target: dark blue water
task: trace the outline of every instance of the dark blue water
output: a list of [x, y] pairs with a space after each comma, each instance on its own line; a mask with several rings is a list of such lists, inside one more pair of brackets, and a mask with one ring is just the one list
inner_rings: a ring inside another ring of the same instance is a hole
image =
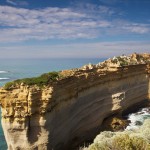
[[[74, 68], [78, 68], [86, 64], [90, 63], [95, 64], [104, 60], [105, 59], [11, 59], [5, 60], [7, 59], [3, 59], [1, 60], [0, 61], [0, 86], [2, 86], [7, 82], [20, 78], [30, 77], [37, 76], [43, 73], [45, 73], [51, 71], [57, 71], [61, 70]], [[7, 147], [3, 133], [2, 128], [0, 123], [0, 150], [6, 150], [7, 148]]]

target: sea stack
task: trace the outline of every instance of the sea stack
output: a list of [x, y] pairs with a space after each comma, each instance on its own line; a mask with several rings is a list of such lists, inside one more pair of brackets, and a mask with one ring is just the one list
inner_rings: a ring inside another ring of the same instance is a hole
[[92, 139], [98, 134], [105, 119], [114, 116], [120, 115], [131, 110], [132, 108], [139, 107], [145, 102], [149, 102], [150, 96], [150, 54], [133, 54], [129, 56], [114, 57], [96, 65], [89, 64], [78, 69], [66, 70], [55, 73], [48, 73], [36, 78], [17, 80], [7, 84], [0, 89], [0, 100], [2, 115], [2, 125], [9, 150], [65, 150], [69, 150], [74, 146]]

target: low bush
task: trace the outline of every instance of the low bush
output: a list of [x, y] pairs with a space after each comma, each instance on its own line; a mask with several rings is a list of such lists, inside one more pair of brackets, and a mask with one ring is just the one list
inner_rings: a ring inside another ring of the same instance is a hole
[[37, 77], [29, 78], [19, 79], [12, 82], [9, 82], [4, 85], [4, 87], [7, 91], [8, 90], [17, 85], [17, 84], [21, 84], [22, 83], [26, 85], [38, 85], [40, 87], [44, 85], [46, 85], [51, 82], [54, 81], [55, 81], [60, 78], [60, 76], [59, 72], [50, 72], [48, 73], [42, 74], [41, 76]]
[[105, 131], [100, 134], [95, 138], [93, 143], [86, 148], [83, 148], [83, 150], [150, 150], [150, 119], [147, 119], [141, 127], [137, 130], [132, 131], [115, 132]]
[[148, 150], [147, 148], [149, 147], [149, 143], [143, 138], [142, 137], [134, 136], [131, 134], [132, 135], [123, 133], [115, 136], [114, 137], [113, 139], [112, 137], [112, 149], [119, 150]]
[[128, 63], [126, 59], [121, 57], [117, 57], [118, 61], [119, 61], [121, 66], [129, 65], [128, 64]]

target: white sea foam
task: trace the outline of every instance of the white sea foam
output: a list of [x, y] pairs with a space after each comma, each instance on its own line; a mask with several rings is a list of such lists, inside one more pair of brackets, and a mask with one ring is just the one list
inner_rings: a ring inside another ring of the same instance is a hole
[[9, 80], [11, 78], [0, 78], [0, 80]]
[[0, 71], [0, 73], [8, 73], [8, 71]]
[[133, 113], [128, 116], [128, 120], [130, 120], [130, 124], [126, 127], [126, 130], [132, 130], [137, 129], [143, 124], [144, 120], [150, 118], [150, 108], [144, 108], [135, 113]]

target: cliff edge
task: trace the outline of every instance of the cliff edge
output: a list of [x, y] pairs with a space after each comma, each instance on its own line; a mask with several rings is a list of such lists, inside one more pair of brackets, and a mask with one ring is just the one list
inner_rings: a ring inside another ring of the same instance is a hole
[[150, 54], [133, 54], [129, 56], [114, 57], [96, 65], [89, 64], [82, 67], [82, 68], [44, 74], [39, 77], [18, 80], [8, 83], [0, 89], [0, 101], [2, 112], [2, 125], [9, 150], [56, 150], [71, 149], [72, 145], [76, 145], [85, 141], [91, 140], [93, 138], [100, 132], [102, 123], [105, 119], [113, 115], [120, 115], [133, 106], [138, 105], [138, 108], [144, 101], [148, 102], [150, 98]]

